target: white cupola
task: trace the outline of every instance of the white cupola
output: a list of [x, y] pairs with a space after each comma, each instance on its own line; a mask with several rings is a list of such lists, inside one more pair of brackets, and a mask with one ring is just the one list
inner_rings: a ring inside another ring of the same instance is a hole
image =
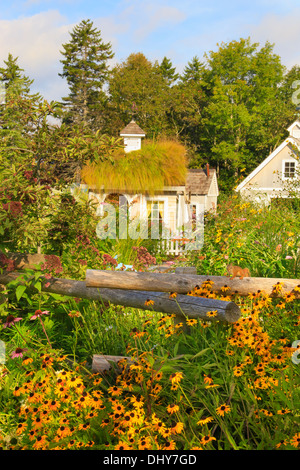
[[120, 136], [125, 138], [124, 139], [125, 151], [127, 154], [128, 152], [141, 149], [141, 142], [142, 138], [146, 135], [144, 131], [138, 126], [134, 120], [133, 120], [121, 131]]

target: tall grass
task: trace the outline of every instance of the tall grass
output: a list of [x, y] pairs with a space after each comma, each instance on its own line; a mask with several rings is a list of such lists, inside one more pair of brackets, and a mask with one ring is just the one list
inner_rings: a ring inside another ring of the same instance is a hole
[[112, 162], [108, 161], [101, 163], [101, 165], [92, 163], [85, 166], [82, 170], [82, 178], [85, 183], [96, 188], [105, 190], [125, 191], [129, 193], [147, 193], [151, 194], [158, 190], [162, 190], [164, 186], [179, 185], [184, 183], [187, 170], [186, 153], [185, 147], [181, 144], [175, 141], [166, 141], [155, 142], [151, 141], [146, 141], [140, 150], [135, 151], [125, 154], [121, 150], [116, 153]]

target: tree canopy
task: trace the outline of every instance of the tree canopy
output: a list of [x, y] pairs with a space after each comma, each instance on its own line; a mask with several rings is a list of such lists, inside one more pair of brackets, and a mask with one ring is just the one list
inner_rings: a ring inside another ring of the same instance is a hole
[[[6, 161], [22, 157], [53, 161], [58, 172], [71, 174], [78, 163], [81, 169], [87, 161], [103, 161], [110, 158], [112, 150], [121, 143], [118, 139], [120, 130], [134, 118], [151, 140], [176, 139], [187, 149], [187, 165], [192, 168], [201, 167], [208, 163], [217, 170], [221, 190], [231, 190], [241, 171], [251, 172], [287, 135], [287, 128], [296, 118], [300, 102], [300, 97], [295, 84], [300, 83], [300, 69], [297, 64], [288, 70], [284, 67], [279, 56], [274, 53], [274, 45], [268, 42], [261, 45], [246, 38], [218, 44], [216, 50], [207, 52], [201, 60], [197, 55], [188, 59], [180, 74], [166, 55], [160, 62], [150, 60], [141, 52], [133, 52], [123, 61], [112, 64], [110, 60], [114, 55], [111, 44], [103, 41], [101, 31], [95, 27], [91, 20], [83, 20], [70, 32], [70, 41], [62, 45], [62, 71], [59, 75], [66, 80], [69, 87], [69, 95], [63, 98], [61, 105], [47, 102], [38, 94], [31, 94], [30, 89], [32, 82], [19, 67], [16, 59], [10, 54], [0, 71], [0, 78], [6, 85], [6, 103], [0, 110], [1, 155]], [[50, 130], [48, 117], [61, 115], [62, 125]]]

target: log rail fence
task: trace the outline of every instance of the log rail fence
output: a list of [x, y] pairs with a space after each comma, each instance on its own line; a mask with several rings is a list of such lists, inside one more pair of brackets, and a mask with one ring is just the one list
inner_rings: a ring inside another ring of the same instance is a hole
[[[285, 293], [292, 292], [296, 298], [300, 298], [300, 279], [292, 279], [248, 277], [242, 279], [223, 276], [210, 276], [193, 274], [196, 268], [186, 267], [176, 268], [174, 273], [96, 270], [86, 269], [86, 279], [82, 281], [59, 278], [44, 279], [41, 276], [42, 284], [42, 292], [106, 302], [123, 306], [169, 314], [175, 314], [174, 323], [183, 322], [187, 318], [199, 318], [203, 320], [231, 323], [237, 322], [241, 315], [240, 309], [236, 302], [188, 295], [196, 286], [201, 286], [205, 282], [210, 281], [212, 292], [222, 293], [225, 285], [228, 293], [243, 296], [260, 291], [272, 296], [282, 297]], [[9, 253], [9, 258], [15, 261], [15, 271], [0, 273], [0, 287], [8, 284], [12, 281], [18, 279], [20, 283], [27, 282], [22, 279], [22, 269], [38, 269], [39, 265], [45, 261], [47, 255], [35, 254], [17, 254]], [[110, 361], [114, 361], [114, 356], [102, 356], [94, 355], [93, 370], [104, 370], [109, 366], [108, 357]], [[274, 292], [274, 286], [280, 283], [281, 289]], [[213, 317], [206, 315], [212, 311], [216, 312]], [[3, 301], [4, 295], [0, 296], [0, 301]], [[169, 293], [177, 293], [174, 297]], [[36, 291], [32, 286], [29, 290]]]

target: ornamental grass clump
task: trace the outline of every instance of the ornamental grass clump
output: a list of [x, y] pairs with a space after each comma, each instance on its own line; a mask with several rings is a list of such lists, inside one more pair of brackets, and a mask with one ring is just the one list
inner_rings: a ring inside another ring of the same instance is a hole
[[187, 170], [186, 151], [185, 147], [177, 141], [167, 140], [155, 142], [153, 141], [145, 141], [141, 149], [125, 154], [124, 150], [119, 150], [115, 152], [113, 161], [106, 161], [99, 164], [95, 162], [87, 164], [82, 170], [81, 174], [83, 181], [92, 188], [101, 189], [105, 192], [107, 190], [124, 191], [128, 193], [144, 193], [146, 192], [151, 194], [163, 189], [164, 186], [180, 185], [184, 184]]

